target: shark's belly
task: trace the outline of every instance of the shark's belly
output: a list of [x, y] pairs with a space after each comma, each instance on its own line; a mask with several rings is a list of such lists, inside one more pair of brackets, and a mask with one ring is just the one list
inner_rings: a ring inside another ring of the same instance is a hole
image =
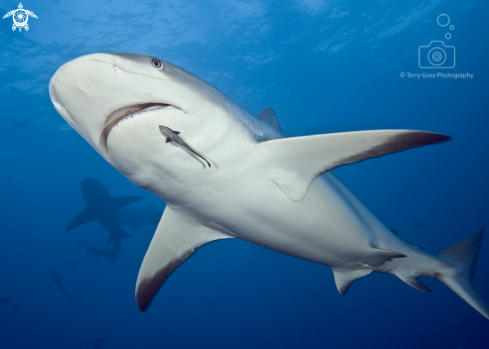
[[312, 183], [304, 200], [300, 202], [293, 201], [280, 190], [274, 183], [250, 179], [255, 184], [252, 188], [244, 184], [235, 187], [241, 188], [221, 202], [212, 205], [206, 204], [202, 212], [208, 219], [221, 226], [239, 238], [290, 255], [335, 267], [357, 267], [361, 255], [367, 253], [376, 243], [376, 236], [365, 222], [363, 215], [369, 211], [359, 212], [337, 186], [332, 174], [328, 173], [315, 179]]

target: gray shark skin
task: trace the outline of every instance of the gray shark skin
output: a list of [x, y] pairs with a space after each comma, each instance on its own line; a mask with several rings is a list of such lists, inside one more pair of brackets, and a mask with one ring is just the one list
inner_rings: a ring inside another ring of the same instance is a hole
[[[135, 184], [152, 192], [168, 203], [141, 266], [136, 284], [136, 301], [141, 310], [146, 310], [166, 277], [200, 246], [219, 239], [238, 238], [286, 254], [329, 266], [332, 270], [338, 291], [343, 295], [354, 280], [375, 272], [393, 274], [409, 285], [421, 291], [429, 291], [416, 277], [426, 276], [438, 279], [450, 288], [482, 315], [489, 319], [489, 306], [473, 289], [471, 283], [482, 241], [483, 229], [434, 256], [401, 240], [375, 217], [330, 171], [336, 167], [417, 147], [446, 142], [452, 138], [438, 133], [414, 130], [375, 130], [337, 133], [285, 138], [273, 109], [265, 108], [256, 118], [214, 87], [188, 72], [166, 61], [142, 55], [100, 53], [80, 57], [61, 66], [50, 81], [49, 94], [56, 110], [102, 157]], [[160, 125], [185, 135], [186, 142], [219, 165], [202, 171], [202, 164], [178, 147], [171, 147], [161, 141]]]
[[166, 138], [166, 143], [174, 142], [176, 144], [186, 149], [192, 153], [199, 157], [205, 161], [210, 168], [212, 166], [211, 165], [208, 160], [197, 152], [184, 141], [182, 140], [180, 136], [179, 137], [180, 132], [171, 130], [170, 128], [160, 125], [159, 127], [161, 134], [165, 136]]
[[68, 297], [74, 300], [79, 300], [80, 298], [81, 297], [76, 297], [69, 294], [65, 289], [62, 283], [61, 282], [61, 275], [52, 268], [49, 268], [49, 270], [51, 277], [53, 281], [57, 287], [59, 291]]

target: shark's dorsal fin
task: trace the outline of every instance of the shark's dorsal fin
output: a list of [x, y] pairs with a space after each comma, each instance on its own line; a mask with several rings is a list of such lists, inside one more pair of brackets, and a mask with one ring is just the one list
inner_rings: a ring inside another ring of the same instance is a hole
[[231, 236], [205, 225], [193, 217], [183, 211], [177, 210], [167, 205], [150, 245], [147, 251], [139, 272], [136, 287], [136, 300], [138, 305], [141, 310], [145, 310], [149, 305], [152, 298], [168, 275], [189, 256], [193, 253], [195, 249], [209, 242], [221, 239], [233, 238]]
[[301, 137], [277, 139], [263, 142], [259, 144], [262, 154], [267, 154], [263, 157], [263, 166], [268, 168], [268, 176], [288, 197], [297, 202], [302, 201], [306, 194], [310, 183], [320, 174], [339, 166], [411, 148], [448, 141], [450, 137], [441, 134], [421, 131], [405, 130], [377, 130], [373, 131], [365, 131], [338, 133]]
[[267, 123], [277, 130], [277, 131], [281, 132], [281, 127], [277, 118], [276, 114], [273, 109], [269, 107], [264, 107], [260, 113], [259, 112], [258, 119], [259, 119]]

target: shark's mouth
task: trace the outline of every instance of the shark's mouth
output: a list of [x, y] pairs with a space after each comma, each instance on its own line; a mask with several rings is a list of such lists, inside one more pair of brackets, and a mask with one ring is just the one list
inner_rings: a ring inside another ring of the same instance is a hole
[[180, 108], [173, 106], [169, 104], [157, 103], [146, 103], [144, 104], [139, 104], [125, 107], [117, 110], [109, 114], [106, 119], [104, 125], [100, 138], [100, 144], [107, 152], [107, 140], [110, 132], [117, 123], [124, 119], [129, 118], [142, 113], [168, 107], [173, 107], [181, 110]]

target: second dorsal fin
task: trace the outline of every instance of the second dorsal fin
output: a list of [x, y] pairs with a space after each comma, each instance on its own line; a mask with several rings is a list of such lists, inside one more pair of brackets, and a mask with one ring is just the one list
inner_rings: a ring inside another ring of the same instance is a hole
[[269, 107], [264, 107], [260, 113], [259, 112], [258, 119], [259, 119], [267, 123], [277, 130], [277, 131], [281, 132], [281, 127], [277, 118], [276, 114], [273, 109]]

